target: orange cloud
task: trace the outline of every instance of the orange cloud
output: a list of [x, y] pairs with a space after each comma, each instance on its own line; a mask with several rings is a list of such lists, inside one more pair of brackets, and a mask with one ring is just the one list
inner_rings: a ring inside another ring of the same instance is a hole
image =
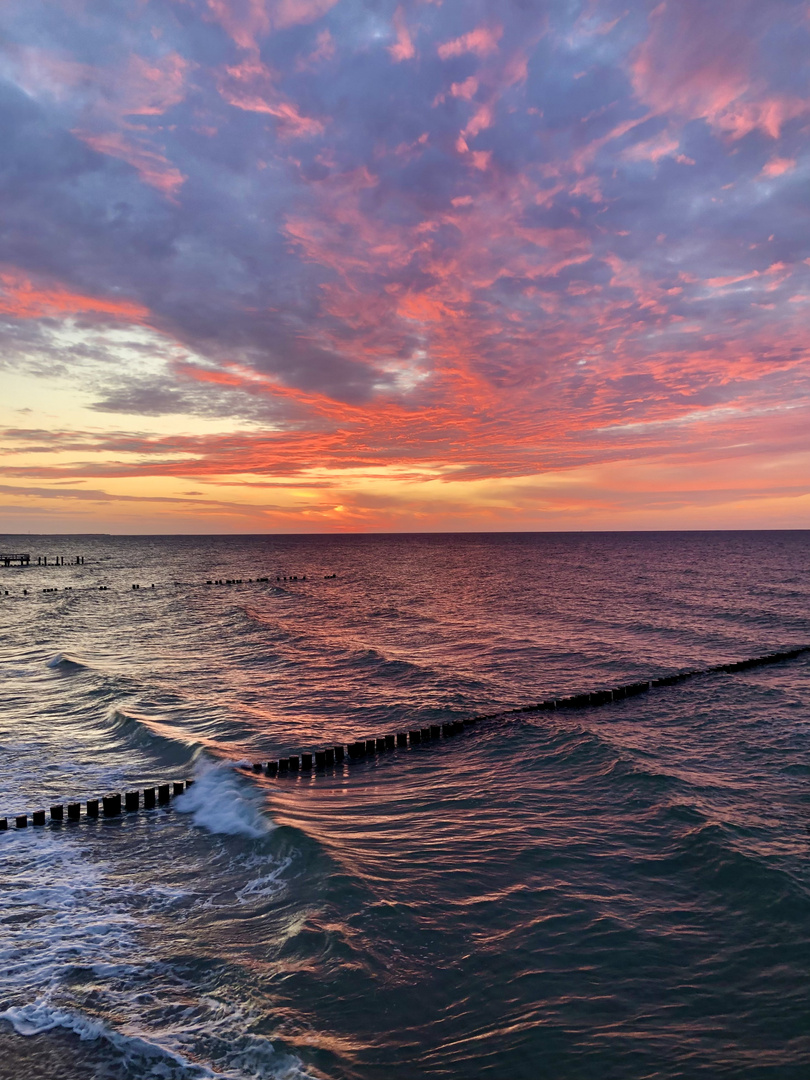
[[20, 319], [33, 319], [89, 313], [111, 316], [128, 322], [141, 323], [149, 317], [149, 310], [138, 304], [130, 301], [88, 296], [74, 293], [56, 283], [36, 283], [27, 275], [13, 268], [5, 268], [0, 273], [0, 312]]

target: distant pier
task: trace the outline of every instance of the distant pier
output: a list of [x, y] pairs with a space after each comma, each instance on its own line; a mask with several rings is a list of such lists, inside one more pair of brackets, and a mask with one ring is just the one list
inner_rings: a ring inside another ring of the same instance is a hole
[[[18, 564], [22, 567], [32, 566], [32, 556], [28, 553], [0, 553], [0, 565], [7, 567]], [[56, 556], [51, 557], [51, 566], [82, 565], [86, 562], [84, 556], [77, 555], [72, 557]], [[48, 566], [48, 556], [37, 556], [37, 566]]]
[[0, 553], [0, 561], [4, 566], [9, 567], [17, 562], [21, 566], [26, 566], [30, 564], [31, 557], [29, 553]]

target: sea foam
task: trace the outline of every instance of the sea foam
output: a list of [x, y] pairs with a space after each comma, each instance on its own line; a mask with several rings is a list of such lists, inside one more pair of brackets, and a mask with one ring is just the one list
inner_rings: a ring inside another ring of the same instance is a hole
[[262, 810], [262, 794], [237, 772], [231, 764], [206, 762], [197, 768], [194, 785], [174, 801], [174, 808], [180, 813], [191, 814], [195, 824], [217, 834], [241, 835], [253, 838], [259, 838], [270, 833], [276, 827]]

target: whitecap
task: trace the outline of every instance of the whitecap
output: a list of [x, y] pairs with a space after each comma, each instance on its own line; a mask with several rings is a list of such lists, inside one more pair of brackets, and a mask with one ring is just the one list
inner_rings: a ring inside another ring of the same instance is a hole
[[194, 823], [216, 834], [242, 835], [256, 839], [268, 834], [276, 827], [262, 810], [263, 797], [260, 791], [253, 787], [228, 763], [206, 763], [196, 771], [195, 782], [185, 793], [174, 801], [174, 809], [180, 813], [191, 814]]

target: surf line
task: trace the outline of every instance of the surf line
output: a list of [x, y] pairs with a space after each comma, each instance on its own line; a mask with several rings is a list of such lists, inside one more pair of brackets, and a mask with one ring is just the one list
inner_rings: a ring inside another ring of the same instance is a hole
[[[482, 722], [522, 713], [600, 707], [698, 677], [721, 673], [729, 674], [795, 659], [810, 650], [809, 645], [735, 662], [685, 671], [651, 680], [640, 681], [609, 689], [595, 690], [493, 713], [371, 737], [310, 752], [304, 752], [268, 761], [256, 762], [247, 768], [254, 773], [277, 778], [321, 771], [343, 764], [347, 757], [354, 761], [396, 749], [405, 749], [458, 735]], [[173, 797], [180, 795], [194, 783], [191, 778], [138, 791], [110, 794], [100, 799], [86, 800], [84, 820], [95, 820], [167, 805]], [[59, 805], [50, 806], [50, 821], [55, 824], [82, 821], [81, 802]], [[30, 816], [32, 826], [45, 826], [46, 810], [35, 810]], [[28, 828], [29, 814], [22, 814], [12, 818], [17, 830]], [[9, 831], [9, 818], [0, 816], [0, 831]]]

